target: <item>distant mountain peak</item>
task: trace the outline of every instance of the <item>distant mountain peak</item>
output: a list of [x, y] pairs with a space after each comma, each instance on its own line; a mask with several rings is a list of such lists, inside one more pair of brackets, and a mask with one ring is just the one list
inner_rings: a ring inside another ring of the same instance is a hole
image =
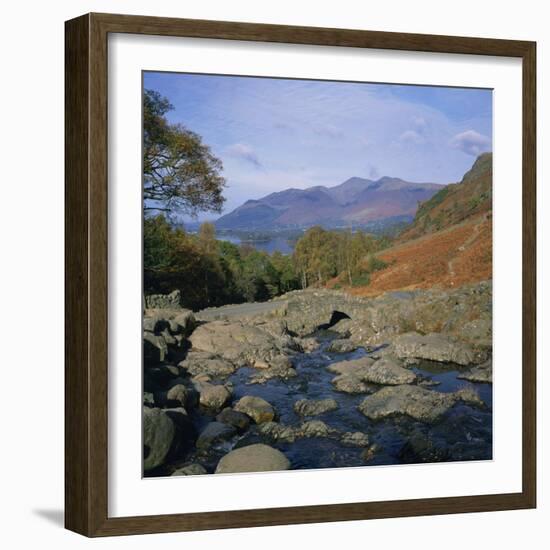
[[419, 201], [424, 201], [430, 198], [441, 186], [429, 183], [411, 183], [399, 178], [385, 176], [375, 181], [354, 176], [331, 188], [319, 185], [303, 189], [290, 188], [272, 193], [259, 199], [246, 201], [243, 205], [218, 219], [216, 224], [219, 229], [271, 229], [291, 227], [308, 227], [317, 224], [334, 227], [340, 226], [345, 227], [351, 222], [358, 224], [404, 216], [414, 216]]

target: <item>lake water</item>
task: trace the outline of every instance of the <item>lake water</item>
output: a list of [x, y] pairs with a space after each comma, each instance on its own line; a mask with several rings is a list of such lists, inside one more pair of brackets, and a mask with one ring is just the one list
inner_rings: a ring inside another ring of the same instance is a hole
[[271, 254], [276, 251], [278, 251], [285, 255], [293, 254], [293, 247], [285, 237], [275, 237], [269, 240], [263, 241], [244, 241], [239, 237], [235, 235], [219, 235], [217, 240], [223, 240], [237, 245], [244, 244], [249, 244], [257, 249]]

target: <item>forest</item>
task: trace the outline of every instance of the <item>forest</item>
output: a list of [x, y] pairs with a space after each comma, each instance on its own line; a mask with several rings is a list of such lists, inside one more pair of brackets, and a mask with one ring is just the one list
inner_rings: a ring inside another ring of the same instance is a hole
[[176, 289], [180, 290], [184, 306], [195, 310], [232, 303], [264, 301], [289, 291], [310, 286], [320, 286], [336, 277], [344, 284], [352, 286], [368, 284], [370, 273], [386, 265], [373, 255], [388, 244], [387, 239], [375, 237], [362, 232], [329, 231], [317, 226], [307, 230], [297, 243], [293, 255], [287, 255], [277, 252], [271, 254], [258, 250], [247, 244], [237, 245], [216, 238], [215, 225], [207, 222], [202, 224], [197, 234], [191, 234], [180, 228], [176, 228], [161, 214], [144, 219], [144, 286], [146, 294], [168, 293]]

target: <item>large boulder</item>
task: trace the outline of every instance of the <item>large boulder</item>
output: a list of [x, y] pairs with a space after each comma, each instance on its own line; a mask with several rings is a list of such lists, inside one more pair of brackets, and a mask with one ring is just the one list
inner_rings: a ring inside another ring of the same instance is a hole
[[288, 470], [290, 467], [290, 462], [282, 452], [267, 445], [263, 444], [256, 444], [239, 448], [230, 452], [221, 459], [217, 466], [215, 473], [218, 474], [227, 473], [254, 472], [273, 471]]
[[315, 400], [303, 399], [295, 402], [293, 408], [296, 413], [302, 416], [315, 416], [338, 409], [338, 404], [335, 399], [327, 398], [328, 399]]
[[276, 336], [256, 326], [237, 321], [213, 321], [197, 328], [190, 337], [193, 350], [198, 350], [214, 354], [236, 364], [254, 364], [257, 360], [269, 361], [278, 356], [285, 355], [289, 350], [287, 338]]
[[274, 420], [276, 416], [275, 410], [271, 404], [262, 398], [254, 396], [244, 396], [233, 406], [234, 410], [244, 413], [253, 419], [256, 424], [260, 424], [264, 422], [269, 422]]
[[470, 388], [464, 388], [452, 393], [443, 393], [411, 385], [402, 385], [400, 386], [388, 386], [365, 398], [359, 406], [359, 410], [370, 419], [377, 420], [398, 415], [406, 415], [423, 422], [432, 423], [438, 420], [452, 407], [460, 401], [477, 406], [483, 406], [483, 403], [476, 392]]
[[429, 360], [446, 363], [454, 363], [465, 366], [480, 362], [480, 356], [471, 346], [448, 335], [437, 333], [431, 333], [426, 335], [422, 335], [416, 332], [409, 332], [398, 336], [393, 341], [391, 347], [392, 352], [399, 358], [410, 360]]
[[144, 469], [149, 470], [161, 465], [164, 461], [168, 454], [172, 445], [176, 431], [174, 423], [165, 412], [157, 408], [143, 407], [143, 423]]

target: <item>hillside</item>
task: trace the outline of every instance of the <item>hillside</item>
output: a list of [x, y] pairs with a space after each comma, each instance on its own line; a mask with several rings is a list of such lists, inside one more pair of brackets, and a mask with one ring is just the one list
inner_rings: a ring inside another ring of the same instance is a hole
[[405, 241], [441, 230], [488, 212], [492, 210], [492, 153], [485, 153], [478, 157], [470, 170], [465, 174], [460, 183], [447, 185], [419, 206], [414, 220], [410, 227], [405, 229], [401, 235], [400, 241]]
[[271, 194], [257, 200], [250, 200], [231, 212], [219, 218], [215, 223], [218, 229], [263, 230], [290, 227], [306, 227], [321, 224], [325, 227], [340, 227], [352, 224], [364, 224], [374, 221], [415, 215], [419, 202], [426, 201], [441, 189], [441, 185], [430, 183], [411, 183], [398, 178], [383, 177], [375, 181], [361, 178], [353, 177], [334, 187], [317, 186], [304, 189], [289, 189]]
[[421, 205], [412, 224], [401, 233], [394, 246], [379, 253], [378, 257], [388, 264], [386, 268], [371, 274], [370, 285], [349, 290], [352, 294], [366, 296], [373, 296], [386, 291], [425, 288], [436, 286], [451, 288], [492, 278], [492, 154], [482, 154], [459, 183], [447, 186]]

